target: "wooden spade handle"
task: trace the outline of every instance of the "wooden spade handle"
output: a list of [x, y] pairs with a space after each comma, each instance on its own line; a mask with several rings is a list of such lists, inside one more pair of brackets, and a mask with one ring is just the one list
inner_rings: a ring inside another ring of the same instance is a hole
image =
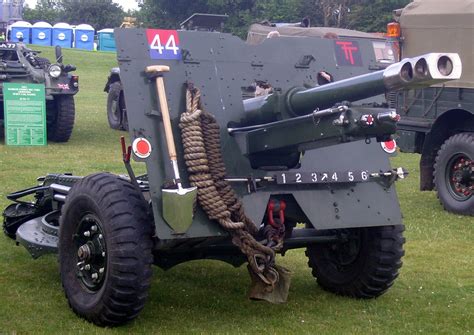
[[[166, 96], [163, 77], [159, 75], [156, 78], [156, 88], [161, 111], [162, 115], [168, 152], [170, 159], [176, 161], [177, 157], [170, 118], [169, 111]], [[158, 74], [162, 72], [167, 72], [171, 69], [167, 66], [159, 65], [147, 66], [145, 70], [148, 73], [154, 73]]]

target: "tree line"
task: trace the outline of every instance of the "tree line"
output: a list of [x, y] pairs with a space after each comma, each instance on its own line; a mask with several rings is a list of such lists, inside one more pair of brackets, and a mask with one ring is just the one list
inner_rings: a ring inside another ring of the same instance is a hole
[[229, 18], [224, 29], [244, 38], [248, 27], [252, 23], [263, 21], [278, 22], [299, 22], [303, 18], [309, 19], [312, 26], [328, 26], [346, 28], [372, 32], [384, 32], [387, 23], [392, 20], [392, 11], [408, 4], [411, 0], [192, 0], [138, 0], [139, 10], [125, 12], [122, 7], [110, 0], [38, 0], [36, 8], [24, 8], [24, 19], [30, 22], [45, 21], [50, 23], [65, 22], [72, 24], [88, 23], [97, 29], [118, 27], [122, 23], [123, 17], [128, 16], [136, 17], [140, 25], [146, 27], [177, 29], [182, 21], [194, 13], [228, 14]]

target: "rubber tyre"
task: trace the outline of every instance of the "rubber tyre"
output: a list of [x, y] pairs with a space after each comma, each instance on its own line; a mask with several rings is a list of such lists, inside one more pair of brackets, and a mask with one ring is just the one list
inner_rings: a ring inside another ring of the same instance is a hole
[[74, 97], [70, 95], [61, 95], [55, 97], [54, 101], [47, 104], [47, 134], [48, 140], [55, 142], [67, 142], [70, 138], [73, 129], [75, 117], [75, 108]]
[[312, 271], [312, 275], [316, 278], [319, 285], [325, 290], [337, 294], [351, 297], [368, 299], [378, 297], [391, 287], [398, 276], [402, 263], [401, 259], [404, 254], [403, 245], [405, 241], [403, 235], [404, 225], [388, 226], [346, 229], [350, 234], [357, 237], [358, 249], [351, 261], [344, 264], [334, 261], [337, 248], [341, 248], [341, 244], [333, 243], [315, 244], [307, 248], [306, 253], [309, 260], [308, 264]]
[[445, 210], [459, 214], [474, 216], [474, 193], [464, 200], [456, 199], [452, 193], [452, 188], [446, 180], [446, 175], [448, 172], [450, 162], [456, 155], [461, 154], [469, 157], [471, 161], [474, 160], [474, 133], [461, 133], [452, 136], [444, 142], [437, 154], [434, 166], [434, 183], [438, 198]]
[[120, 97], [122, 86], [120, 82], [115, 82], [110, 85], [107, 98], [107, 115], [108, 121], [110, 128], [119, 130], [120, 128], [121, 130], [122, 115], [119, 104]]
[[[129, 182], [121, 179], [116, 176], [104, 173], [100, 173], [85, 177], [74, 185], [68, 194], [60, 219], [59, 242], [59, 257], [61, 280], [69, 305], [75, 313], [89, 321], [101, 326], [115, 326], [123, 324], [135, 318], [144, 307], [151, 281], [152, 271], [151, 266], [153, 261], [152, 250], [152, 225], [146, 203], [139, 190]], [[81, 218], [91, 213], [97, 216], [101, 222], [107, 254], [105, 275], [101, 287], [95, 291], [88, 289], [76, 274], [78, 257], [73, 238]]]

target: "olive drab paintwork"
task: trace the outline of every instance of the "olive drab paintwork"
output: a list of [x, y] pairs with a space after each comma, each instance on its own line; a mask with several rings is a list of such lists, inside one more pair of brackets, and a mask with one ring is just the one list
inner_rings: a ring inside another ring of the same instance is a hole
[[[217, 259], [239, 266], [247, 261], [252, 280], [251, 297], [274, 302], [285, 302], [289, 287], [289, 272], [275, 263], [275, 253], [285, 254], [286, 250], [305, 247], [313, 275], [324, 289], [335, 293], [361, 298], [372, 298], [385, 293], [397, 277], [404, 251], [403, 224], [394, 182], [407, 176], [403, 168], [391, 168], [389, 157], [395, 150], [392, 138], [400, 115], [381, 104], [385, 92], [459, 78], [461, 63], [457, 54], [427, 54], [389, 65], [375, 55], [380, 49], [379, 41], [352, 36], [336, 38], [284, 37], [269, 38], [258, 44], [246, 43], [233, 35], [208, 31], [184, 31], [132, 28], [115, 30], [120, 77], [126, 102], [131, 146], [127, 149], [122, 139], [123, 160], [129, 176], [118, 176], [102, 173], [81, 177], [65, 175], [48, 175], [40, 180], [39, 186], [9, 194], [8, 198], [14, 202], [4, 212], [4, 230], [37, 257], [59, 249], [62, 281], [69, 304], [78, 315], [99, 325], [118, 325], [134, 318], [143, 307], [149, 286], [152, 262], [164, 269], [195, 259]], [[164, 201], [166, 191], [179, 192], [197, 184], [198, 202], [189, 207], [190, 226], [177, 224], [165, 211], [186, 211], [185, 207]], [[129, 160], [132, 153], [135, 160], [146, 165], [147, 175], [135, 176]], [[208, 184], [229, 186], [232, 199], [223, 201], [224, 195], [209, 189]], [[161, 74], [159, 84], [146, 70], [158, 66], [171, 70]], [[447, 58], [455, 69], [448, 75], [441, 73], [440, 62]], [[19, 203], [22, 196], [36, 194], [36, 204]], [[200, 169], [192, 170], [191, 160], [197, 160]], [[125, 282], [127, 290], [113, 290]], [[211, 206], [220, 201], [224, 204], [223, 209]], [[204, 196], [209, 193], [218, 194], [211, 199]], [[175, 142], [176, 155], [170, 145]], [[121, 302], [117, 308], [114, 298]]]
[[[463, 63], [463, 71], [459, 79], [428, 87], [401, 91], [396, 95], [392, 95], [389, 102], [401, 116], [398, 134], [401, 151], [421, 154], [420, 165], [420, 190], [425, 191], [435, 190], [442, 205], [446, 210], [459, 214], [474, 215], [474, 153], [468, 151], [473, 141], [468, 139], [474, 132], [474, 54], [472, 50], [472, 38], [474, 31], [474, 6], [472, 0], [453, 0], [448, 2], [424, 0], [418, 0], [395, 12], [395, 18], [400, 26], [400, 38], [394, 38], [395, 42], [400, 44], [400, 57], [404, 58], [427, 52], [442, 52], [446, 51], [458, 53]], [[463, 149], [453, 147], [453, 141], [448, 141], [455, 136], [461, 136]], [[457, 154], [463, 154], [457, 158], [468, 164], [461, 170], [455, 162]]]
[[[132, 139], [140, 135], [149, 139], [153, 147], [152, 155], [146, 160], [157, 235], [163, 240], [177, 238], [170, 227], [163, 221], [160, 208], [161, 200], [160, 185], [173, 173], [165, 160], [164, 141], [160, 117], [152, 87], [142, 70], [149, 65], [169, 65], [172, 70], [164, 75], [171, 117], [175, 130], [175, 143], [180, 141], [177, 123], [180, 113], [185, 110], [185, 83], [191, 83], [201, 90], [204, 108], [214, 115], [221, 126], [221, 141], [228, 174], [232, 176], [262, 178], [273, 177], [284, 172], [298, 173], [302, 171], [387, 171], [391, 169], [387, 155], [375, 138], [371, 141], [362, 140], [339, 144], [338, 148], [328, 147], [311, 150], [297, 149], [296, 165], [287, 166], [286, 158], [296, 152], [281, 151], [277, 153], [283, 162], [279, 165], [265, 167], [265, 161], [252, 165], [260, 167], [253, 170], [249, 152], [244, 151], [250, 146], [240, 143], [239, 136], [231, 136], [226, 128], [246, 124], [246, 104], [242, 103], [242, 88], [250, 86], [259, 81], [269, 83], [276, 92], [286, 92], [296, 87], [315, 86], [317, 73], [324, 68], [337, 79], [342, 71], [365, 72], [376, 65], [374, 57], [363, 57], [372, 60], [362, 68], [355, 66], [347, 67], [334, 64], [334, 54], [338, 50], [332, 39], [288, 38], [272, 38], [259, 45], [248, 45], [233, 35], [193, 31], [178, 31], [181, 59], [169, 50], [164, 50], [167, 59], [157, 59], [157, 50], [150, 49], [150, 32], [143, 29], [116, 30], [120, 71], [129, 113], [130, 134]], [[269, 198], [274, 194], [289, 193], [293, 200], [287, 212], [294, 214], [294, 219], [309, 222], [317, 229], [342, 228], [401, 224], [401, 216], [394, 186], [384, 187], [374, 182], [350, 185], [333, 184], [312, 186], [304, 185], [269, 185], [254, 192], [248, 192], [246, 183], [235, 183], [248, 215], [256, 222], [261, 222]], [[220, 236], [223, 232], [217, 224], [210, 221], [198, 210], [192, 225], [180, 238]], [[374, 72], [375, 83], [382, 88], [361, 98], [388, 90], [383, 86], [384, 74]], [[178, 145], [178, 160], [184, 181], [187, 175], [180, 146]], [[359, 40], [360, 52], [373, 52], [372, 40], [367, 40], [365, 45]], [[290, 141], [292, 127], [280, 132], [280, 142]], [[253, 114], [267, 114], [275, 120], [279, 119], [274, 110], [257, 111]], [[340, 102], [336, 85], [328, 105]], [[161, 40], [163, 47], [171, 34], [167, 33]], [[313, 59], [303, 66], [302, 59]], [[308, 105], [310, 109], [316, 110], [318, 105]], [[312, 126], [314, 121], [310, 120], [305, 123]], [[364, 76], [353, 83], [364, 81]], [[317, 138], [313, 135], [312, 141], [317, 143]], [[326, 123], [332, 127], [332, 119]]]

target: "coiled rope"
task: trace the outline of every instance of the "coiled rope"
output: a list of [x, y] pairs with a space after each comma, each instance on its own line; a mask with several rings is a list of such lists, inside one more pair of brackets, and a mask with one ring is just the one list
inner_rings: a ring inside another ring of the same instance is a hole
[[203, 110], [200, 99], [201, 95], [197, 88], [187, 89], [186, 96], [186, 112], [181, 114], [179, 126], [181, 130], [181, 134], [184, 151], [184, 159], [188, 170], [190, 183], [198, 189], [198, 202], [211, 220], [215, 220], [230, 233], [233, 242], [247, 258], [251, 271], [257, 275], [271, 290], [278, 281], [278, 273], [275, 267], [275, 253], [273, 249], [263, 245], [254, 238], [257, 232], [255, 224], [246, 216], [241, 202], [237, 197], [229, 182], [225, 181], [226, 171], [221, 152], [220, 137], [220, 128], [213, 115]]

